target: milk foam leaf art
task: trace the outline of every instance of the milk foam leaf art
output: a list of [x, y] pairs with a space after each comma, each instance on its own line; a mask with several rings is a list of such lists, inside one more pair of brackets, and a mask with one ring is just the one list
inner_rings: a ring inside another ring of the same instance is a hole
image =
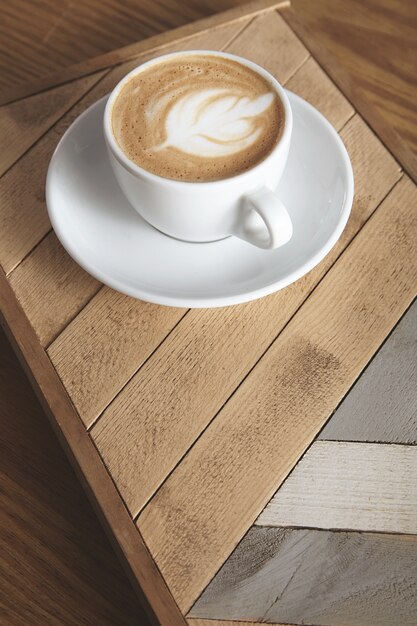
[[166, 140], [155, 149], [159, 151], [169, 147], [173, 147], [185, 153], [211, 158], [231, 155], [251, 146], [259, 137], [261, 133], [261, 121], [259, 116], [270, 107], [274, 99], [274, 94], [269, 92], [252, 99], [247, 96], [237, 95], [226, 89], [210, 89], [195, 91], [186, 95], [176, 101], [168, 112], [165, 126]]

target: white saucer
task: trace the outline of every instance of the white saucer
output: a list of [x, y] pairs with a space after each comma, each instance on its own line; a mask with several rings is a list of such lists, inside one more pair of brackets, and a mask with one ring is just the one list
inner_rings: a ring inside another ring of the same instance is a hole
[[353, 176], [350, 161], [345, 148], [337, 133], [320, 113], [298, 96], [288, 93], [294, 116], [294, 125], [289, 159], [277, 193], [289, 209], [295, 232], [289, 243], [275, 250], [262, 250], [233, 237], [212, 243], [198, 244], [179, 241], [162, 234], [146, 223], [131, 207], [120, 190], [110, 167], [103, 138], [102, 123], [106, 98], [101, 99], [81, 115], [66, 132], [56, 149], [49, 167], [46, 193], [49, 216], [56, 234], [67, 251], [84, 269], [102, 282], [126, 294], [147, 301], [165, 305], [189, 307], [217, 307], [245, 302], [274, 292], [290, 284], [305, 274], [321, 261], [340, 237], [350, 213], [353, 196]]

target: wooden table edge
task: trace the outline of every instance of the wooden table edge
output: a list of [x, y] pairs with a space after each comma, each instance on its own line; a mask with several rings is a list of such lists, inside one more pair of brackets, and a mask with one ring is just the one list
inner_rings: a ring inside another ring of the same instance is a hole
[[69, 66], [45, 76], [33, 82], [13, 86], [5, 92], [0, 95], [0, 106], [3, 106], [80, 78], [101, 70], [116, 66], [134, 58], [142, 53], [156, 51], [165, 47], [175, 41], [186, 40], [197, 34], [222, 27], [226, 24], [231, 24], [273, 9], [279, 9], [290, 6], [290, 0], [252, 0], [244, 4], [152, 36], [140, 41]]
[[184, 626], [186, 621], [163, 578], [122, 500], [88, 432], [85, 428], [47, 354], [41, 346], [35, 333], [9, 284], [4, 272], [0, 267], [0, 322], [61, 444], [101, 522], [138, 596], [139, 601], [147, 613], [152, 624], [167, 626]]

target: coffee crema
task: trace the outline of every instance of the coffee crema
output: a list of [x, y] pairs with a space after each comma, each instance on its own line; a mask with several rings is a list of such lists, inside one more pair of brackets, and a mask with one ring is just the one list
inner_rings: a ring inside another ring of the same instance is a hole
[[194, 182], [219, 180], [240, 174], [256, 165], [268, 155], [277, 143], [283, 131], [285, 116], [283, 104], [270, 82], [255, 71], [237, 61], [216, 55], [184, 54], [166, 58], [140, 71], [124, 84], [114, 103], [112, 110], [112, 127], [117, 143], [129, 159], [146, 170], [165, 178]]

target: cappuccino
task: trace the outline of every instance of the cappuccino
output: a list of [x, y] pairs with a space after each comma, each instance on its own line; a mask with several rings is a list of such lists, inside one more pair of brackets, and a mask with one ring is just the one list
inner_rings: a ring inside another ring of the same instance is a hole
[[122, 87], [113, 105], [111, 116], [112, 130], [117, 143], [128, 158], [142, 168], [164, 178], [193, 182], [215, 181], [235, 176], [255, 166], [269, 155], [281, 137], [285, 122], [284, 107], [278, 94], [269, 81], [251, 68], [232, 59], [213, 54], [192, 54], [174, 55], [152, 64], [131, 77]]

